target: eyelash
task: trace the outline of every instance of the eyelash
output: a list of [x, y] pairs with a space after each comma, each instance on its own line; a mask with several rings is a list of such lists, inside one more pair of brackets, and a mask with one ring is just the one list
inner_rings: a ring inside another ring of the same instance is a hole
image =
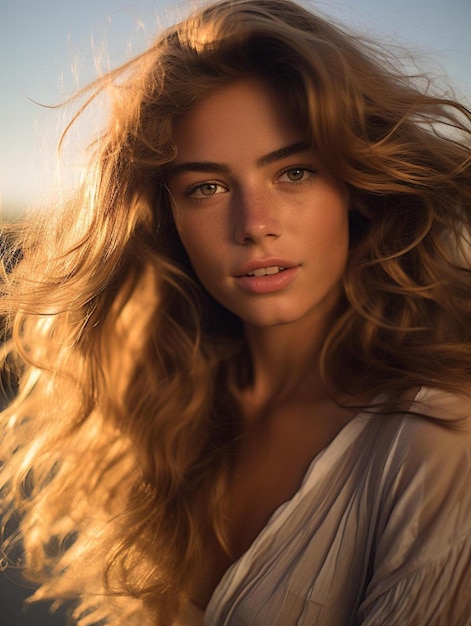
[[303, 176], [301, 180], [298, 181], [294, 180], [289, 180], [289, 184], [302, 184], [310, 180], [311, 175], [315, 174], [317, 170], [311, 165], [297, 165], [293, 166], [290, 166], [286, 168], [279, 173], [277, 177], [278, 179], [290, 172], [299, 171], [303, 171], [306, 175], [306, 172], [310, 176]]
[[196, 191], [200, 190], [205, 187], [213, 185], [213, 186], [222, 188], [226, 190], [228, 189], [219, 182], [210, 180], [202, 183], [199, 183], [188, 188], [185, 193], [185, 197], [193, 197], [193, 199], [202, 200], [208, 199], [217, 194], [210, 194], [206, 196], [203, 193], [199, 196], [192, 196]]
[[[228, 191], [227, 187], [219, 182], [210, 180], [190, 186], [185, 193], [185, 197], [191, 197], [197, 200], [205, 200], [210, 199], [214, 196]], [[315, 174], [317, 170], [311, 166], [303, 165], [296, 165], [287, 167], [277, 174], [276, 179], [278, 180], [287, 173], [296, 171], [297, 170], [311, 175]], [[193, 195], [196, 191], [200, 190], [208, 186], [220, 187], [226, 191], [206, 195], [202, 194], [198, 196]], [[303, 176], [301, 180], [289, 180], [289, 184], [294, 185], [299, 185], [305, 183], [310, 180], [311, 176]]]

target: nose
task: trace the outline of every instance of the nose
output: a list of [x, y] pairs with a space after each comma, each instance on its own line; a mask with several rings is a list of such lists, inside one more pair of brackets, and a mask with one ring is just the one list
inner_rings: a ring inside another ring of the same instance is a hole
[[244, 245], [263, 242], [267, 237], [276, 238], [280, 237], [282, 233], [282, 226], [273, 197], [261, 190], [253, 190], [238, 194], [234, 199], [234, 209], [235, 237], [236, 242]]

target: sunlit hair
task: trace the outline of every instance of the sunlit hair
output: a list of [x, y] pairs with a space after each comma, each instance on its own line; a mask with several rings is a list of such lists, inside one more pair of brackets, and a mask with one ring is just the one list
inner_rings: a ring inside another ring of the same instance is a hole
[[[194, 275], [175, 232], [165, 180], [175, 154], [171, 133], [174, 122], [208, 94], [231, 81], [254, 76], [272, 87], [282, 114], [298, 124], [328, 169], [348, 186], [351, 202], [351, 236], [344, 302], [322, 352], [324, 378], [359, 398], [372, 389], [385, 398], [384, 411], [405, 391], [421, 384], [459, 391], [469, 384], [471, 364], [469, 237], [471, 223], [470, 112], [450, 98], [427, 92], [427, 82], [397, 69], [380, 49], [346, 33], [289, 0], [225, 0], [197, 11], [188, 19], [164, 32], [145, 53], [90, 86], [90, 100], [107, 91], [112, 103], [108, 126], [92, 147], [88, 178], [72, 200], [53, 217], [47, 216], [4, 232], [5, 271], [2, 306], [8, 340], [5, 377], [20, 378], [19, 394], [1, 417], [1, 477], [3, 510], [19, 510], [26, 571], [44, 583], [36, 597], [78, 598], [74, 616], [82, 626], [104, 619], [114, 625], [171, 624], [211, 537], [225, 545], [226, 495], [242, 423], [236, 390], [250, 383], [250, 361], [239, 322], [209, 297]], [[4, 545], [11, 550], [15, 537]]]

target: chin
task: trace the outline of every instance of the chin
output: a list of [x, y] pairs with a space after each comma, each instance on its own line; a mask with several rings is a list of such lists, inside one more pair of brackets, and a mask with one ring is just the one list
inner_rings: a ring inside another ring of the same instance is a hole
[[258, 328], [267, 328], [292, 324], [297, 322], [303, 316], [294, 314], [295, 313], [269, 311], [265, 313], [257, 313], [253, 312], [244, 314], [236, 313], [241, 319], [245, 323]]

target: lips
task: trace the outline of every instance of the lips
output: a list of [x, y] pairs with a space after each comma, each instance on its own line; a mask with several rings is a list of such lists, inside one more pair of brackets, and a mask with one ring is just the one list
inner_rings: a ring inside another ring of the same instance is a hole
[[235, 277], [248, 276], [257, 276], [273, 275], [283, 271], [297, 267], [297, 264], [283, 259], [271, 258], [266, 259], [262, 259], [249, 262], [241, 266], [235, 273]]
[[237, 274], [234, 278], [239, 288], [244, 291], [253, 294], [267, 294], [282, 291], [291, 285], [295, 279], [299, 269], [299, 265], [280, 259], [266, 259], [247, 264], [239, 269]]
[[259, 268], [247, 273], [246, 275], [251, 276], [258, 276], [273, 275], [285, 270], [287, 268], [283, 267], [275, 266], [271, 266], [269, 267]]

